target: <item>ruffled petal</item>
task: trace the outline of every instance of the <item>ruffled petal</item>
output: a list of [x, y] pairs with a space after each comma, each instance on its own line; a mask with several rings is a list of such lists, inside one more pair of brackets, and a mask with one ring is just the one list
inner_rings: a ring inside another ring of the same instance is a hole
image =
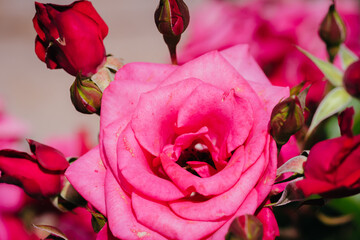
[[239, 179], [241, 175], [243, 166], [245, 161], [246, 161], [243, 147], [239, 147], [234, 154], [229, 162], [225, 168], [216, 174], [212, 176], [205, 178], [201, 178], [192, 174], [184, 169], [166, 155], [162, 154], [160, 155], [162, 163], [164, 169], [167, 174], [176, 185], [181, 189], [186, 192], [196, 192], [200, 194], [205, 196], [216, 195], [223, 193], [233, 186]]
[[191, 239], [200, 239], [210, 234], [223, 225], [226, 221], [209, 222], [205, 221], [193, 221], [184, 219], [179, 217], [175, 214], [165, 205], [161, 203], [156, 202], [145, 199], [134, 193], [133, 193], [131, 197], [133, 207], [137, 220], [146, 226], [150, 226], [153, 230], [158, 232], [170, 239], [182, 239], [186, 240]]
[[155, 200], [168, 201], [175, 200], [183, 197], [186, 195], [178, 189], [171, 181], [161, 178], [155, 175], [149, 165], [149, 160], [153, 158], [142, 149], [135, 138], [131, 128], [128, 126], [119, 137], [117, 148], [117, 155], [119, 172], [134, 189], [135, 191]]
[[175, 135], [175, 125], [179, 109], [192, 92], [201, 82], [197, 79], [190, 78], [172, 85], [158, 88], [142, 95], [140, 99], [132, 120], [132, 125], [135, 135], [141, 146], [155, 156], [158, 156], [164, 147], [166, 145], [173, 142]]
[[[178, 215], [184, 218], [194, 220], [200, 220], [205, 221], [216, 220], [228, 217], [234, 214], [242, 203], [251, 190], [253, 189], [262, 173], [264, 167], [265, 161], [263, 154], [246, 172], [244, 172], [239, 180], [231, 189], [224, 193], [216, 196], [206, 201], [200, 202], [195, 202], [187, 200], [181, 200], [173, 202], [169, 204], [170, 208]], [[252, 202], [256, 209], [258, 205], [257, 201]]]
[[100, 157], [99, 148], [100, 147], [96, 147], [78, 159], [66, 170], [65, 175], [70, 182], [79, 193], [87, 200], [98, 210], [106, 216], [104, 185], [106, 170]]
[[149, 91], [155, 88], [160, 82], [164, 80], [169, 73], [173, 71], [177, 67], [170, 65], [146, 63], [131, 63], [125, 65], [120, 69], [117, 72], [115, 76], [115, 80], [108, 86], [104, 92], [102, 100], [100, 126], [101, 130], [117, 119], [122, 119], [132, 115], [138, 102], [141, 93]]
[[131, 204], [131, 200], [129, 196], [124, 192], [110, 171], [107, 171], [105, 181], [105, 193], [106, 207], [108, 214], [108, 221], [110, 229], [114, 236], [120, 239], [133, 240], [141, 239], [152, 240], [160, 240], [165, 239], [164, 237], [144, 226], [137, 221], [134, 215]]

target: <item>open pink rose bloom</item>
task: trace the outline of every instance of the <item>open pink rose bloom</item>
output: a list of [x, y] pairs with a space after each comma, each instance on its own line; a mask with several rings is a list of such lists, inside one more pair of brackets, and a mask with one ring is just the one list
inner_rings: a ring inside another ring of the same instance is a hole
[[220, 52], [212, 51], [181, 66], [149, 63], [131, 63], [126, 65], [117, 72], [115, 79], [103, 94], [100, 130], [100, 144], [80, 158], [69, 167], [65, 174], [74, 187], [97, 209], [107, 217], [110, 229], [114, 236], [121, 239], [223, 239], [233, 219], [244, 214], [254, 214], [256, 210], [261, 208], [271, 189], [276, 174], [277, 152], [276, 145], [269, 134], [268, 125], [272, 108], [283, 98], [287, 97], [289, 93], [288, 88], [272, 86], [269, 81], [251, 56], [247, 45], [239, 45]]

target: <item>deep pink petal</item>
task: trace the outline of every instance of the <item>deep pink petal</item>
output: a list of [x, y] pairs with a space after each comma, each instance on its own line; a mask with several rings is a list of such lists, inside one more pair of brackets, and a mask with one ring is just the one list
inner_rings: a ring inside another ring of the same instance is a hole
[[220, 149], [225, 147], [227, 152], [221, 155], [226, 157], [235, 149], [245, 142], [253, 125], [252, 109], [246, 99], [242, 99], [234, 95], [234, 91], [225, 92], [208, 84], [201, 84], [195, 89], [184, 103], [178, 114], [177, 127], [187, 132], [197, 132], [202, 126], [206, 126], [209, 130], [209, 135], [211, 139], [216, 139], [216, 143]]
[[102, 213], [106, 215], [104, 185], [106, 170], [100, 157], [99, 148], [100, 147], [96, 147], [78, 159], [66, 170], [65, 175], [70, 182], [79, 193], [87, 200], [98, 210]]
[[185, 170], [180, 166], [164, 154], [160, 155], [163, 167], [166, 173], [179, 188], [186, 192], [196, 192], [205, 196], [217, 195], [223, 193], [231, 188], [237, 182], [240, 177], [244, 163], [246, 160], [244, 151], [243, 147], [238, 148], [234, 154], [225, 168], [214, 175], [206, 178], [200, 178]]
[[[171, 208], [177, 215], [187, 219], [207, 221], [212, 220], [216, 220], [231, 216], [235, 213], [246, 197], [251, 191], [253, 189], [262, 173], [261, 171], [263, 170], [265, 162], [263, 154], [246, 172], [244, 172], [238, 182], [230, 189], [226, 192], [222, 194], [215, 196], [207, 201], [199, 202], [193, 202], [189, 200], [181, 200], [168, 204]], [[255, 201], [251, 203], [257, 208], [259, 202]]]
[[155, 231], [160, 233], [166, 237], [172, 239], [185, 239], [183, 240], [192, 239], [199, 239], [208, 235], [213, 232], [225, 223], [225, 221], [208, 222], [206, 221], [193, 221], [181, 218], [175, 214], [164, 204], [163, 204], [145, 199], [134, 193], [132, 193], [131, 200], [132, 204], [137, 220], [144, 225], [151, 227]]
[[119, 172], [135, 190], [137, 192], [156, 200], [167, 201], [175, 200], [183, 197], [186, 195], [178, 189], [171, 181], [161, 178], [155, 175], [149, 165], [148, 158], [152, 159], [154, 157], [151, 156], [142, 149], [135, 138], [130, 126], [128, 126], [119, 137], [117, 148], [117, 155]]
[[246, 197], [234, 215], [220, 228], [212, 235], [208, 238], [208, 240], [212, 240], [225, 239], [225, 237], [228, 231], [231, 224], [236, 217], [246, 214], [254, 214], [254, 213], [256, 209], [256, 205], [253, 204], [254, 200], [256, 203], [257, 199], [257, 192], [253, 189]]
[[275, 217], [271, 209], [269, 208], [262, 208], [258, 214], [255, 216], [262, 222], [263, 226], [263, 240], [273, 240], [278, 236], [280, 235], [279, 230], [279, 228]]
[[102, 99], [101, 113], [100, 128], [102, 129], [119, 118], [121, 119], [132, 115], [138, 102], [141, 93], [149, 91], [155, 88], [159, 83], [165, 79], [168, 74], [176, 69], [176, 67], [171, 65], [144, 63], [131, 63], [125, 65], [120, 69], [117, 72], [115, 76], [115, 80], [108, 86], [104, 92]]
[[114, 173], [114, 176], [118, 176], [117, 150], [116, 148], [117, 146], [118, 139], [121, 133], [125, 128], [130, 120], [130, 116], [125, 117], [127, 118], [118, 119], [112, 123], [105, 127], [104, 127], [100, 133], [99, 138], [100, 146], [99, 144], [101, 158], [106, 165], [106, 167]]
[[133, 239], [147, 239], [158, 240], [165, 239], [160, 235], [139, 223], [136, 219], [132, 210], [131, 201], [130, 197], [124, 192], [110, 171], [107, 171], [105, 181], [105, 192], [106, 208], [108, 215], [108, 221], [111, 232], [113, 233], [115, 237], [122, 239], [132, 240]]
[[158, 88], [142, 95], [140, 99], [132, 120], [132, 125], [135, 135], [141, 146], [155, 156], [159, 156], [160, 153], [165, 145], [172, 143], [175, 133], [174, 131], [178, 112], [180, 108], [191, 93], [201, 82], [201, 81], [192, 78], [167, 86]]
[[69, 164], [64, 155], [56, 149], [53, 148], [30, 139], [26, 140], [28, 141], [30, 148], [32, 152], [35, 156], [40, 165], [46, 169], [53, 171], [64, 171], [69, 165]]

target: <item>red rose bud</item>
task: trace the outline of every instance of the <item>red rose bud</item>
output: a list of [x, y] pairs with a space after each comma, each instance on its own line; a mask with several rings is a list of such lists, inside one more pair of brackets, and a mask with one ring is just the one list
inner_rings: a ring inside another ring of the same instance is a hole
[[319, 142], [311, 148], [307, 161], [304, 164], [304, 179], [296, 182], [297, 187], [301, 189], [306, 197], [314, 194], [318, 194], [326, 198], [337, 198], [344, 197], [360, 193], [360, 135], [349, 137], [347, 135], [340, 137]]
[[34, 155], [31, 155], [25, 152], [21, 152], [13, 150], [0, 150], [0, 169], [1, 173], [0, 182], [4, 182], [18, 185], [22, 187], [26, 193], [33, 197], [48, 197], [53, 196], [59, 193], [61, 189], [61, 179], [69, 164], [63, 155], [55, 149], [32, 140], [28, 140], [29, 145]]
[[177, 64], [176, 53], [176, 46], [180, 40], [182, 34], [188, 26], [190, 17], [188, 8], [186, 4], [181, 0], [160, 0], [159, 4], [155, 12], [154, 16], [156, 25], [160, 33], [163, 34], [164, 39], [169, 49], [171, 57], [173, 64]]
[[326, 44], [327, 49], [329, 56], [330, 61], [333, 62], [334, 59], [339, 49], [340, 44], [344, 42], [346, 37], [346, 29], [345, 25], [343, 21], [338, 13], [335, 8], [335, 4], [332, 4], [329, 8], [329, 10], [327, 14], [321, 23], [319, 31], [319, 35], [320, 37]]
[[270, 124], [271, 128], [270, 132], [276, 142], [280, 145], [284, 145], [288, 141], [291, 136], [301, 129], [304, 124], [304, 118], [303, 111], [300, 104], [299, 100], [297, 96], [291, 96], [276, 105], [273, 110], [271, 116]]
[[360, 60], [353, 63], [346, 69], [343, 79], [343, 81], [345, 88], [349, 94], [356, 98], [360, 99]]
[[263, 238], [263, 225], [262, 223], [256, 216], [247, 214], [235, 218], [231, 224], [228, 233], [225, 238], [227, 240], [262, 240]]
[[108, 32], [108, 27], [93, 7], [90, 1], [77, 1], [69, 5], [42, 4], [35, 1], [36, 13], [33, 19], [34, 27], [37, 33], [35, 44], [35, 51], [40, 60], [45, 62], [48, 68], [53, 69], [62, 68], [71, 75], [76, 76], [80, 74], [87, 77], [95, 73], [105, 60], [106, 55], [103, 40], [106, 36]]
[[102, 96], [102, 92], [100, 88], [90, 79], [83, 79], [83, 80], [79, 77], [77, 77], [72, 85], [70, 89], [71, 100], [77, 111], [82, 113], [89, 114], [95, 113], [100, 114], [101, 100]]

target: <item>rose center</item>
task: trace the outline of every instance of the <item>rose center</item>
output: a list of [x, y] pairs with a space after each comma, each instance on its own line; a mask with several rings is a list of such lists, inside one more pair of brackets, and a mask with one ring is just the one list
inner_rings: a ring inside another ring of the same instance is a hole
[[203, 163], [203, 165], [209, 165], [216, 170], [215, 165], [212, 156], [207, 146], [199, 141], [195, 141], [187, 148], [183, 150], [182, 151], [176, 163], [183, 168], [193, 174], [199, 177], [201, 177], [197, 171], [191, 166], [194, 164], [199, 164]]

